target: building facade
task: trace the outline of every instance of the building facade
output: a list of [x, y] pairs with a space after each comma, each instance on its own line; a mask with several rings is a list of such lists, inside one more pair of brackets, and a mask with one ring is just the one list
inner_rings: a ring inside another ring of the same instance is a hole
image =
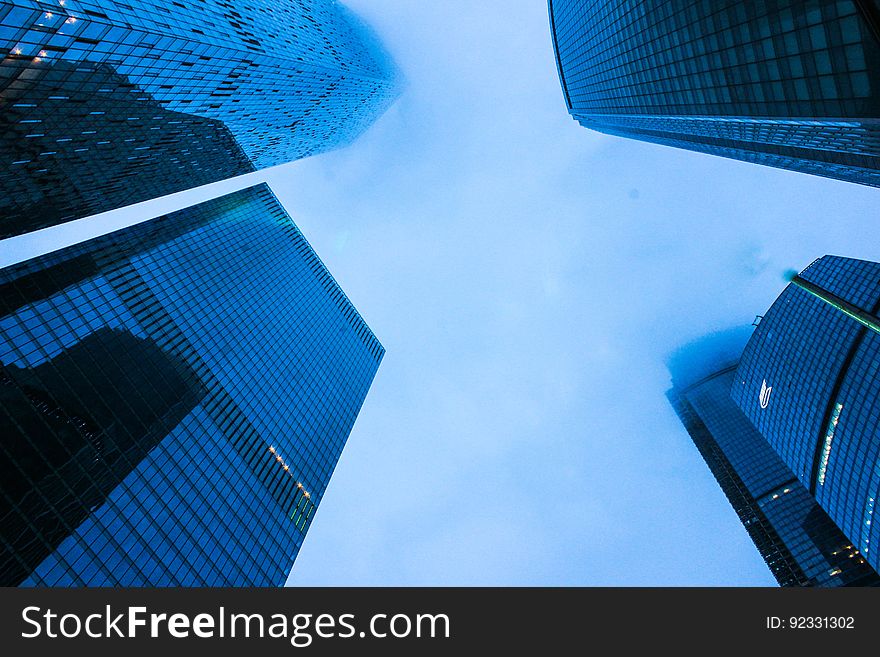
[[743, 353], [731, 392], [734, 401], [871, 565], [880, 569], [880, 523], [875, 521], [874, 511], [880, 487], [880, 362], [880, 263], [830, 256], [817, 259], [786, 288], [761, 321]]
[[560, 80], [570, 114], [584, 126], [605, 133], [874, 186], [880, 186], [880, 0], [768, 0], [762, 3], [739, 0], [620, 0], [549, 0], [550, 21]]
[[673, 387], [666, 395], [773, 575], [781, 586], [808, 586], [823, 587], [880, 585], [880, 577], [857, 551], [849, 539], [828, 516], [732, 400], [730, 392], [736, 374], [737, 358], [742, 349], [742, 331], [714, 336], [688, 346], [670, 366], [673, 376]]
[[0, 271], [0, 421], [3, 427], [0, 490], [0, 584], [34, 586], [203, 586], [282, 585], [286, 580], [385, 351], [266, 186], [260, 185], [64, 249]]
[[291, 0], [282, 4], [261, 0], [214, 0], [178, 2], [151, 0], [0, 0], [0, 237], [7, 237], [337, 148], [359, 136], [398, 96], [400, 83], [397, 70], [370, 28], [335, 0]]

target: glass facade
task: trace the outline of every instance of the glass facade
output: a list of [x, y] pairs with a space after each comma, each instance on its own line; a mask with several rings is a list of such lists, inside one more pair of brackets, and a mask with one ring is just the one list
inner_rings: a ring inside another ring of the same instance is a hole
[[880, 5], [874, 0], [768, 0], [760, 3], [737, 0], [621, 0], [549, 0], [550, 20], [560, 79], [570, 114], [584, 126], [601, 132], [880, 187]]
[[110, 234], [0, 271], [0, 422], [6, 429], [2, 436], [3, 466], [0, 488], [0, 585], [203, 586], [282, 585], [287, 577], [385, 351], [266, 186], [260, 185]]
[[[795, 282], [787, 287], [760, 322], [741, 359], [730, 394], [739, 407], [874, 568], [880, 567], [880, 528], [872, 516], [880, 488], [880, 388], [880, 334]], [[876, 318], [880, 309], [880, 264], [828, 255], [815, 261], [799, 275], [802, 280]]]
[[6, 237], [304, 157], [349, 143], [368, 127], [398, 96], [400, 83], [396, 68], [369, 27], [334, 0], [292, 0], [281, 4], [262, 0], [205, 0], [178, 2], [159, 0], [0, 0], [0, 237]]
[[672, 365], [673, 387], [666, 395], [780, 586], [813, 586], [820, 587], [880, 585], [880, 577], [857, 552], [849, 538], [839, 529], [731, 399], [730, 390], [735, 377], [737, 349], [732, 347], [729, 337], [723, 336], [712, 338], [684, 348], [689, 363]]

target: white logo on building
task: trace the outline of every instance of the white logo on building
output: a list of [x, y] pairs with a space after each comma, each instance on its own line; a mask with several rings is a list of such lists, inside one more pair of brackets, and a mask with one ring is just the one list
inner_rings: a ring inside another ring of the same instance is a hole
[[760, 407], [765, 410], [768, 407], [772, 390], [772, 387], [767, 385], [766, 379], [764, 379], [762, 385], [759, 397]]

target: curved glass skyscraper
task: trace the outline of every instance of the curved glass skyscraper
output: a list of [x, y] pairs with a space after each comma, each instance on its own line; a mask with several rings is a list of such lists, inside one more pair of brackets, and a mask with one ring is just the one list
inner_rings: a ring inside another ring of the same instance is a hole
[[335, 0], [290, 0], [281, 4], [264, 0], [207, 0], [187, 3], [149, 0], [0, 0], [0, 237], [6, 237], [326, 151], [351, 142], [387, 108], [400, 92], [398, 71], [370, 29]]
[[230, 586], [284, 584], [385, 351], [266, 186], [260, 185], [0, 270], [0, 456], [0, 585]]
[[880, 490], [880, 284], [880, 263], [828, 256], [816, 260], [787, 287], [760, 322], [742, 355], [730, 394], [747, 417], [873, 567], [880, 569], [880, 513], [874, 514]]
[[768, 0], [764, 3], [735, 0], [548, 0], [551, 26], [561, 85], [570, 114], [584, 126], [601, 132], [880, 187], [880, 2], [876, 0]]
[[770, 570], [781, 586], [810, 586], [823, 587], [880, 585], [880, 578], [849, 540], [735, 404], [730, 393], [736, 375], [737, 363], [748, 332], [733, 331], [707, 337], [683, 348], [669, 364], [674, 386], [666, 395]]

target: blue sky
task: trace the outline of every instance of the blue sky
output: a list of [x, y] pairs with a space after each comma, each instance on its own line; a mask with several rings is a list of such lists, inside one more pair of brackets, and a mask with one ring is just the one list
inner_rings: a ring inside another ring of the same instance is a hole
[[879, 190], [593, 133], [570, 120], [559, 88], [544, 0], [347, 0], [376, 29], [407, 78], [407, 90], [394, 107], [354, 145], [345, 149], [124, 209], [99, 219], [9, 241], [1, 256], [9, 262], [31, 251], [100, 232], [107, 225], [150, 217], [264, 180], [268, 182], [388, 351], [293, 571], [292, 585], [772, 585], [773, 579], [663, 395], [669, 384], [665, 358], [680, 345], [710, 332], [749, 322], [769, 306], [784, 286], [782, 274], [827, 253], [880, 261], [876, 229]]

